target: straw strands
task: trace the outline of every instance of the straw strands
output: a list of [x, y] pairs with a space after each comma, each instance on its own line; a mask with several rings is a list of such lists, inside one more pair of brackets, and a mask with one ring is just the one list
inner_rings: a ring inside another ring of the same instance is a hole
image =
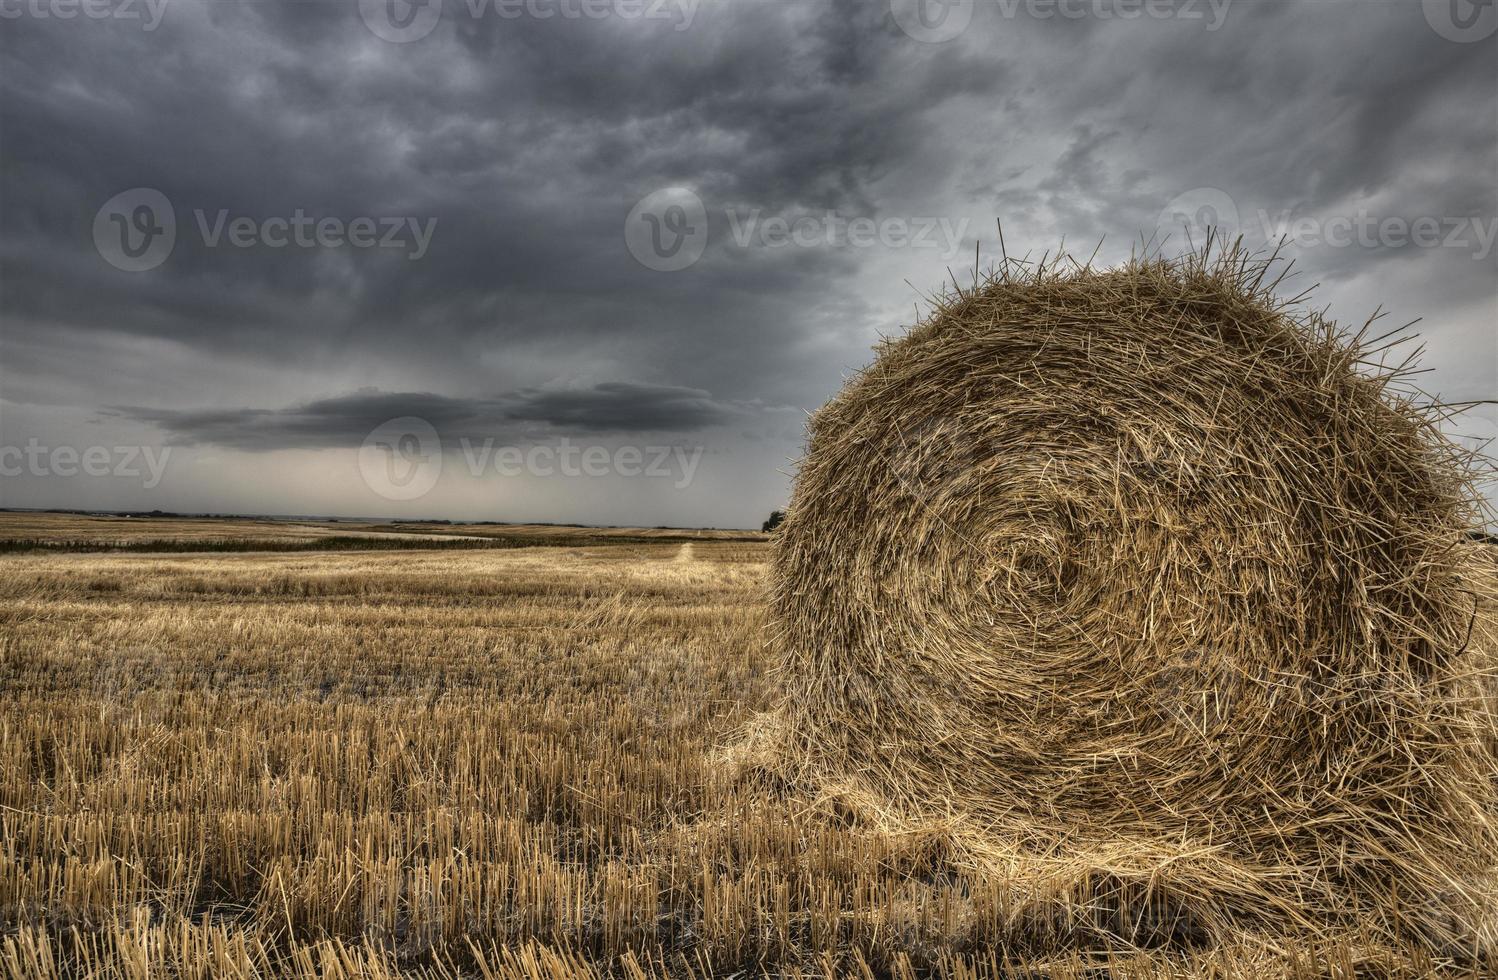
[[1492, 601], [1472, 573], [1462, 534], [1479, 516], [1469, 457], [1445, 440], [1408, 385], [1409, 364], [1388, 368], [1371, 323], [1351, 333], [1282, 294], [1287, 266], [1276, 257], [1211, 246], [1175, 260], [1148, 255], [1107, 270], [1060, 257], [1014, 260], [934, 299], [932, 312], [906, 336], [882, 343], [876, 360], [816, 415], [773, 560], [772, 622], [784, 703], [773, 742], [784, 774], [886, 826], [957, 825], [966, 863], [1004, 877], [1044, 875], [1113, 910], [1146, 909], [1175, 942], [1256, 933], [1322, 937], [1350, 929], [1470, 960], [1491, 945], [1498, 839], [1494, 787], [1491, 636], [1472, 632], [1476, 604]]

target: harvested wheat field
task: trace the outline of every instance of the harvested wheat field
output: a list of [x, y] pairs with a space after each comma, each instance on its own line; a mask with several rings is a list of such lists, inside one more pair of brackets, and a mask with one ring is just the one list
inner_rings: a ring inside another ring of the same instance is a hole
[[1018, 262], [949, 295], [814, 418], [788, 518], [776, 537], [734, 532], [6, 514], [0, 517], [0, 908], [0, 964], [12, 976], [170, 977], [301, 976], [1409, 977], [1493, 975], [1498, 968], [1498, 552], [1465, 536], [1480, 516], [1470, 468], [1362, 339], [1276, 298], [1271, 263], [1231, 250], [1097, 271], [1064, 259]]
[[1293, 946], [1140, 933], [1141, 906], [1116, 909], [1065, 883], [970, 874], [939, 827], [890, 831], [828, 796], [737, 775], [721, 750], [776, 699], [762, 623], [767, 547], [756, 540], [493, 550], [221, 554], [39, 553], [0, 556], [0, 973], [17, 977], [542, 977], [727, 975], [1033, 977], [1414, 976], [1431, 968], [1428, 954], [1356, 940]]

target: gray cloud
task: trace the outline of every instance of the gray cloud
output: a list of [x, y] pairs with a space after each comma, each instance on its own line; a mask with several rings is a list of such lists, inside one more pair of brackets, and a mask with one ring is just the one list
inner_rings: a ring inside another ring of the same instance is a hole
[[122, 406], [111, 409], [108, 414], [157, 426], [176, 444], [205, 445], [248, 451], [319, 448], [358, 448], [373, 430], [392, 419], [414, 417], [428, 422], [444, 439], [516, 439], [553, 433], [628, 434], [692, 432], [742, 419], [749, 409], [716, 402], [708, 392], [688, 388], [613, 382], [578, 390], [529, 390], [495, 398], [462, 398], [422, 392], [385, 392], [367, 389], [280, 409], [169, 409]]
[[[1002, 218], [1010, 253], [1105, 242], [1100, 260], [1121, 260], [1177, 195], [1211, 187], [1230, 195], [1247, 234], [1263, 239], [1260, 211], [1329, 220], [1365, 209], [1376, 216], [1498, 219], [1498, 97], [1490, 70], [1496, 39], [1455, 44], [1431, 28], [1419, 3], [1236, 1], [1216, 30], [1204, 19], [1030, 17], [1025, 3], [980, 3], [960, 38], [930, 45], [906, 37], [882, 0], [703, 0], [685, 30], [677, 20], [471, 17], [468, 2], [450, 0], [429, 37], [392, 45], [365, 28], [356, 1], [170, 3], [155, 31], [127, 21], [20, 17], [0, 31], [0, 128], [6, 165], [0, 171], [0, 384], [9, 403], [89, 412], [103, 405], [152, 405], [102, 419], [154, 423], [173, 437], [244, 449], [341, 444], [396, 414], [431, 415], [453, 428], [546, 426], [581, 433], [729, 426], [791, 458], [796, 441], [737, 407], [754, 401], [812, 409], [832, 394], [877, 338], [911, 322], [919, 296], [970, 260], [976, 237], [994, 255], [993, 219]], [[1378, 245], [1291, 249], [1336, 315], [1357, 320], [1381, 304], [1402, 320], [1424, 316], [1432, 392], [1468, 399], [1498, 395], [1494, 260], [1457, 249]], [[397, 217], [436, 222], [429, 250], [417, 261], [398, 250], [209, 245], [195, 213], [272, 220], [301, 211], [316, 218]], [[968, 221], [958, 260], [918, 248], [738, 244], [732, 221], [830, 210], [843, 217]], [[691, 186], [706, 204], [710, 235], [701, 261], [675, 274], [643, 268], [624, 247], [624, 217], [649, 192]], [[155, 187], [174, 205], [178, 241], [160, 267], [134, 274], [109, 266], [94, 249], [94, 212], [113, 195], [131, 187]], [[747, 502], [719, 497], [724, 523]], [[45, 427], [46, 411], [26, 412], [26, 426]]]
[[715, 402], [708, 392], [696, 389], [609, 382], [585, 390], [526, 391], [508, 400], [504, 408], [508, 417], [516, 420], [542, 422], [553, 427], [582, 432], [692, 431], [730, 422], [741, 413], [735, 408]]

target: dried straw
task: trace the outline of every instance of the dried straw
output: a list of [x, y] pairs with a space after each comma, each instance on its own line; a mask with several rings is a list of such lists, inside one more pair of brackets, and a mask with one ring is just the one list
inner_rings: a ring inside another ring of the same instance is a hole
[[1415, 403], [1407, 363], [1391, 368], [1370, 324], [1350, 333], [1280, 294], [1288, 267], [1277, 258], [1211, 246], [1176, 260], [1147, 255], [1105, 270], [1062, 257], [1014, 260], [934, 299], [934, 310], [906, 336], [882, 343], [877, 359], [816, 415], [775, 554], [772, 617], [784, 697], [779, 762], [798, 781], [859, 799], [882, 819], [961, 822], [971, 859], [1003, 875], [1044, 868], [1088, 900], [1169, 915], [1180, 934], [1221, 936], [1246, 928], [1283, 935], [1348, 931], [1480, 959], [1498, 861], [1492, 714], [1483, 706], [1495, 658], [1473, 651], [1474, 587], [1461, 534], [1482, 515], [1471, 485], [1472, 459], [1439, 435], [1436, 411]]

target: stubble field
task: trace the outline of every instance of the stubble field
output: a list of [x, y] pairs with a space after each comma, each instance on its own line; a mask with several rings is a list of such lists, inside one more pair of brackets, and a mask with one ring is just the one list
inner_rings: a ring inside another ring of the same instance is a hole
[[[0, 559], [0, 974], [21, 977], [473, 976], [526, 977], [698, 975], [1146, 977], [1394, 975], [1351, 944], [1321, 951], [1197, 947], [1126, 922], [1042, 885], [970, 880], [944, 861], [939, 834], [896, 835], [856, 823], [836, 802], [743, 776], [729, 752], [743, 726], [774, 701], [761, 613], [767, 544], [732, 534], [653, 542], [646, 533], [540, 547], [170, 553], [19, 550]], [[38, 516], [0, 536], [35, 540]], [[77, 530], [52, 531], [57, 542], [79, 542]], [[172, 536], [158, 520], [146, 540]]]

